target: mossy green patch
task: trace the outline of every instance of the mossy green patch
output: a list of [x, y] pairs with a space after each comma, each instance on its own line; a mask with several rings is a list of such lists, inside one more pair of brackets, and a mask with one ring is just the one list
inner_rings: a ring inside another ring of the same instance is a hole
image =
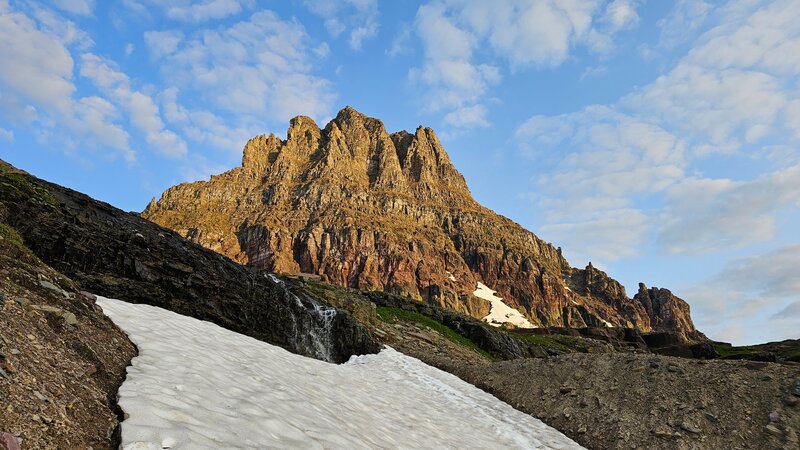
[[762, 346], [734, 346], [728, 343], [713, 342], [712, 345], [722, 359], [750, 359], [759, 356], [764, 356], [772, 352], [779, 357], [789, 360], [795, 360], [800, 359], [800, 349], [792, 348], [765, 348]]
[[399, 308], [384, 307], [378, 306], [376, 310], [378, 317], [385, 322], [390, 322], [401, 321], [421, 324], [428, 327], [456, 343], [471, 349], [490, 360], [494, 358], [490, 354], [481, 348], [473, 341], [461, 335], [451, 328], [442, 323], [418, 313], [404, 310]]
[[55, 207], [56, 203], [56, 198], [46, 188], [31, 183], [26, 176], [20, 173], [11, 173], [10, 171], [0, 172], [0, 185], [2, 185], [1, 191], [3, 194], [2, 201], [5, 202], [9, 201], [13, 202], [26, 201], [32, 204], [39, 205], [44, 205], [50, 207]]
[[[570, 338], [569, 336], [547, 335], [538, 335], [518, 333], [512, 331], [508, 331], [508, 334], [527, 341], [540, 347], [551, 348], [568, 352], [575, 352], [574, 344], [568, 339], [563, 338]], [[574, 345], [567, 345], [566, 341]]]
[[23, 240], [17, 231], [4, 223], [0, 223], [0, 245], [5, 246], [12, 246], [18, 248], [24, 248]]
[[0, 266], [28, 263], [38, 260], [25, 245], [21, 235], [15, 229], [4, 223], [0, 222]]
[[713, 343], [712, 345], [717, 352], [722, 358], [733, 357], [753, 356], [763, 352], [758, 349], [751, 347], [747, 346], [735, 347], [730, 344], [726, 343]]
[[791, 358], [795, 359], [800, 358], [800, 350], [789, 350], [791, 351], [780, 352], [780, 354], [786, 358]]
[[332, 304], [339, 304], [346, 300], [351, 300], [356, 298], [356, 295], [350, 291], [340, 286], [329, 284], [314, 280], [301, 279], [300, 282], [305, 289], [319, 299], [326, 300]]

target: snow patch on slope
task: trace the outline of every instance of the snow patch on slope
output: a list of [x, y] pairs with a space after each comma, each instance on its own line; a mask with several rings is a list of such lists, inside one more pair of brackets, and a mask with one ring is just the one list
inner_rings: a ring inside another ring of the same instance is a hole
[[500, 326], [506, 323], [509, 323], [519, 328], [537, 328], [532, 324], [517, 310], [508, 306], [502, 301], [503, 299], [495, 295], [496, 292], [479, 281], [477, 287], [473, 294], [477, 297], [489, 301], [491, 305], [490, 313], [482, 319], [494, 326]]
[[118, 393], [120, 406], [129, 417], [121, 423], [123, 449], [266, 448], [532, 448], [577, 449], [582, 447], [530, 415], [524, 414], [458, 378], [388, 348], [378, 354], [351, 358], [347, 364], [337, 365], [293, 354], [283, 349], [205, 322], [147, 305], [136, 305], [99, 297], [97, 302], [111, 319], [127, 333], [139, 350]]
[[448, 274], [448, 279], [454, 282], [457, 281], [455, 277], [451, 272], [447, 271], [446, 273]]

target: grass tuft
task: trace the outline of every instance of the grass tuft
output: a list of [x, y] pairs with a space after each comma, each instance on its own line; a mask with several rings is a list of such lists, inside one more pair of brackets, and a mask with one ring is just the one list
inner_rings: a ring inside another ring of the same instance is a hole
[[23, 240], [17, 231], [11, 227], [5, 224], [0, 222], [0, 245], [7, 245], [21, 249], [24, 248]]
[[461, 335], [451, 328], [435, 320], [418, 313], [396, 308], [377, 306], [376, 311], [379, 318], [383, 321], [389, 323], [397, 321], [401, 321], [421, 324], [430, 328], [454, 342], [469, 348], [490, 360], [494, 358], [487, 352], [481, 348], [473, 341]]

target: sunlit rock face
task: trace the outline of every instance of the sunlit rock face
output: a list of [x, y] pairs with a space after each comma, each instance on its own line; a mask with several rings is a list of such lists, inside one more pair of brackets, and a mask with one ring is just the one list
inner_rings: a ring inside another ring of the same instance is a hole
[[690, 338], [694, 330], [686, 303], [676, 298], [660, 309], [646, 307], [645, 297], [629, 298], [620, 284], [592, 266], [583, 269], [571, 268], [558, 248], [476, 202], [432, 129], [419, 126], [415, 132], [387, 132], [382, 122], [346, 107], [321, 130], [312, 119], [302, 116], [291, 119], [286, 141], [272, 135], [255, 137], [245, 145], [242, 165], [204, 182], [186, 183], [171, 188], [146, 208], [142, 215], [236, 261], [274, 272], [318, 274], [327, 282], [354, 288], [398, 293], [482, 318], [489, 315], [491, 303], [473, 295], [480, 281], [496, 292], [508, 306], [519, 310], [533, 326], [617, 326], [677, 332]]

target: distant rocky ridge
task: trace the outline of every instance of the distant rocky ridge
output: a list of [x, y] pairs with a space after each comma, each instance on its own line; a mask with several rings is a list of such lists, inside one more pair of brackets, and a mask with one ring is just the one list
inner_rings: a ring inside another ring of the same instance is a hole
[[628, 327], [644, 331], [673, 331], [686, 340], [704, 339], [692, 323], [688, 304], [665, 289], [643, 287], [631, 300], [622, 285], [590, 265], [583, 269], [571, 268], [558, 249], [511, 221], [475, 202], [462, 175], [456, 170], [432, 129], [419, 126], [415, 132], [388, 133], [382, 122], [346, 107], [322, 130], [308, 116], [292, 118], [285, 141], [273, 135], [255, 137], [245, 145], [242, 165], [207, 181], [183, 184], [170, 188], [147, 206], [142, 216], [246, 265], [274, 272], [318, 274], [327, 282], [365, 290], [377, 290], [405, 295], [480, 318], [489, 314], [489, 303], [472, 295], [478, 282], [483, 282], [526, 316], [532, 324], [545, 327]]

